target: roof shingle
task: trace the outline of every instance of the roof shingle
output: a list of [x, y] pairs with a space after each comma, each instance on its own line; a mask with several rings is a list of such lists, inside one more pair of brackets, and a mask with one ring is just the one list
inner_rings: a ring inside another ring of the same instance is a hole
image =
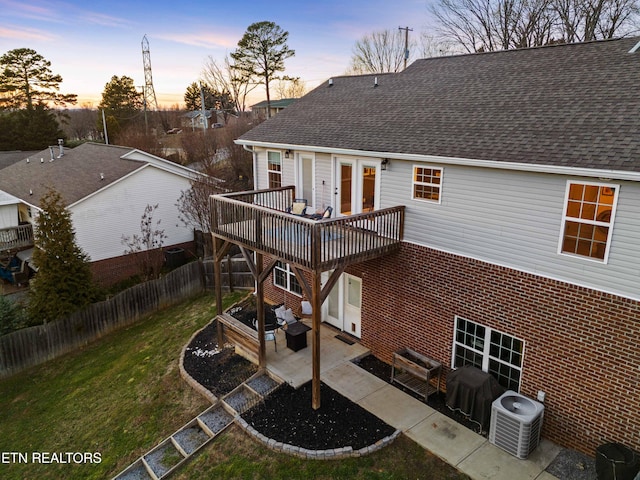
[[374, 75], [333, 78], [333, 85], [323, 84], [280, 113], [242, 136], [240, 141], [292, 145], [300, 145], [365, 151], [427, 155], [494, 161], [640, 172], [640, 53], [628, 53], [639, 39], [627, 38], [614, 40], [418, 60], [401, 73], [377, 75], [378, 86], [374, 88]]

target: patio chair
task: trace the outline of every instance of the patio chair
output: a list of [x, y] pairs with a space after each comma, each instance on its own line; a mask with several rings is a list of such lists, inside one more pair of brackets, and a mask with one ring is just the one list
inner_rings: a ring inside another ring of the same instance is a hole
[[331, 217], [333, 209], [331, 206], [327, 206], [322, 214], [318, 213], [317, 213], [310, 216], [311, 219], [318, 220], [327, 219]]
[[288, 309], [283, 305], [273, 309], [276, 316], [276, 320], [279, 326], [284, 329], [289, 325], [298, 321], [289, 307]]
[[[278, 329], [281, 328], [279, 324], [278, 325], [270, 324], [265, 324], [265, 341], [273, 341], [275, 350], [277, 353], [277, 338], [276, 334]], [[257, 319], [254, 319], [253, 322], [254, 328], [256, 331], [258, 330]]]
[[286, 212], [295, 215], [302, 216], [306, 214], [307, 200], [305, 199], [294, 199], [294, 200], [291, 206], [287, 208]]

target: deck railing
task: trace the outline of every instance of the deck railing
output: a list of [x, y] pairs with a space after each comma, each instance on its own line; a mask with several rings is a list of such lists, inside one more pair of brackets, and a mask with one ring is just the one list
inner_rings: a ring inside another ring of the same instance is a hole
[[0, 251], [4, 251], [22, 248], [29, 247], [34, 245], [33, 226], [30, 224], [20, 225], [20, 226], [4, 228], [0, 229]]
[[294, 187], [283, 187], [276, 189], [215, 195], [211, 197], [212, 231], [216, 236], [238, 243], [250, 249], [275, 256], [308, 270], [325, 271], [341, 265], [362, 262], [397, 249], [402, 241], [404, 217], [404, 205], [371, 212], [329, 219], [317, 220], [290, 214], [285, 211], [292, 203], [294, 196]]

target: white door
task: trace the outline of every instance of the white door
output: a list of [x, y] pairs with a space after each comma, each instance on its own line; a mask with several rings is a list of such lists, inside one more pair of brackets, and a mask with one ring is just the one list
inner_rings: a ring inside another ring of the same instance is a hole
[[297, 198], [304, 198], [308, 201], [307, 213], [313, 213], [316, 209], [316, 202], [314, 188], [314, 157], [311, 155], [302, 154], [299, 156], [297, 169], [298, 174], [296, 194]]
[[337, 216], [344, 216], [373, 211], [379, 208], [379, 193], [380, 189], [379, 166], [380, 162], [372, 159], [362, 159], [336, 158], [334, 171], [336, 204]]
[[324, 320], [339, 329], [359, 338], [361, 337], [361, 313], [362, 291], [362, 279], [345, 273], [340, 278], [330, 293], [327, 299]]

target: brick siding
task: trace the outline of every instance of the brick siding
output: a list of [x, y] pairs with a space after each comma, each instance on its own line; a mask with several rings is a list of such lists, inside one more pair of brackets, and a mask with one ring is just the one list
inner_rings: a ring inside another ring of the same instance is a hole
[[615, 441], [640, 450], [640, 302], [490, 264], [405, 243], [399, 253], [359, 265], [348, 272], [363, 278], [362, 343], [384, 361], [390, 362], [393, 351], [405, 347], [412, 348], [450, 366], [455, 314], [525, 341], [521, 393], [534, 399], [540, 389], [546, 392], [543, 436], [563, 446], [576, 449], [593, 456], [599, 444]]
[[[362, 320], [362, 343], [381, 359], [390, 363], [393, 351], [408, 347], [440, 361], [445, 368], [441, 387], [446, 388], [445, 378], [451, 364], [454, 321], [456, 315], [525, 341], [521, 388], [521, 394], [534, 398], [540, 389], [546, 393], [542, 436], [560, 445], [594, 456], [596, 447], [604, 443], [617, 442], [640, 451], [640, 302], [451, 254], [403, 242], [400, 252], [351, 267], [346, 271], [363, 279]], [[271, 275], [264, 284], [266, 298], [278, 303], [284, 302], [297, 313], [301, 298], [273, 286]]]
[[[124, 255], [94, 262], [93, 261], [90, 265], [94, 281], [101, 286], [108, 287], [114, 284], [127, 279], [139, 273], [137, 263], [131, 259], [131, 255]], [[162, 247], [164, 251], [174, 248], [183, 248], [185, 251], [185, 259], [189, 261], [195, 258], [195, 246], [194, 242], [187, 242], [185, 243]]]

